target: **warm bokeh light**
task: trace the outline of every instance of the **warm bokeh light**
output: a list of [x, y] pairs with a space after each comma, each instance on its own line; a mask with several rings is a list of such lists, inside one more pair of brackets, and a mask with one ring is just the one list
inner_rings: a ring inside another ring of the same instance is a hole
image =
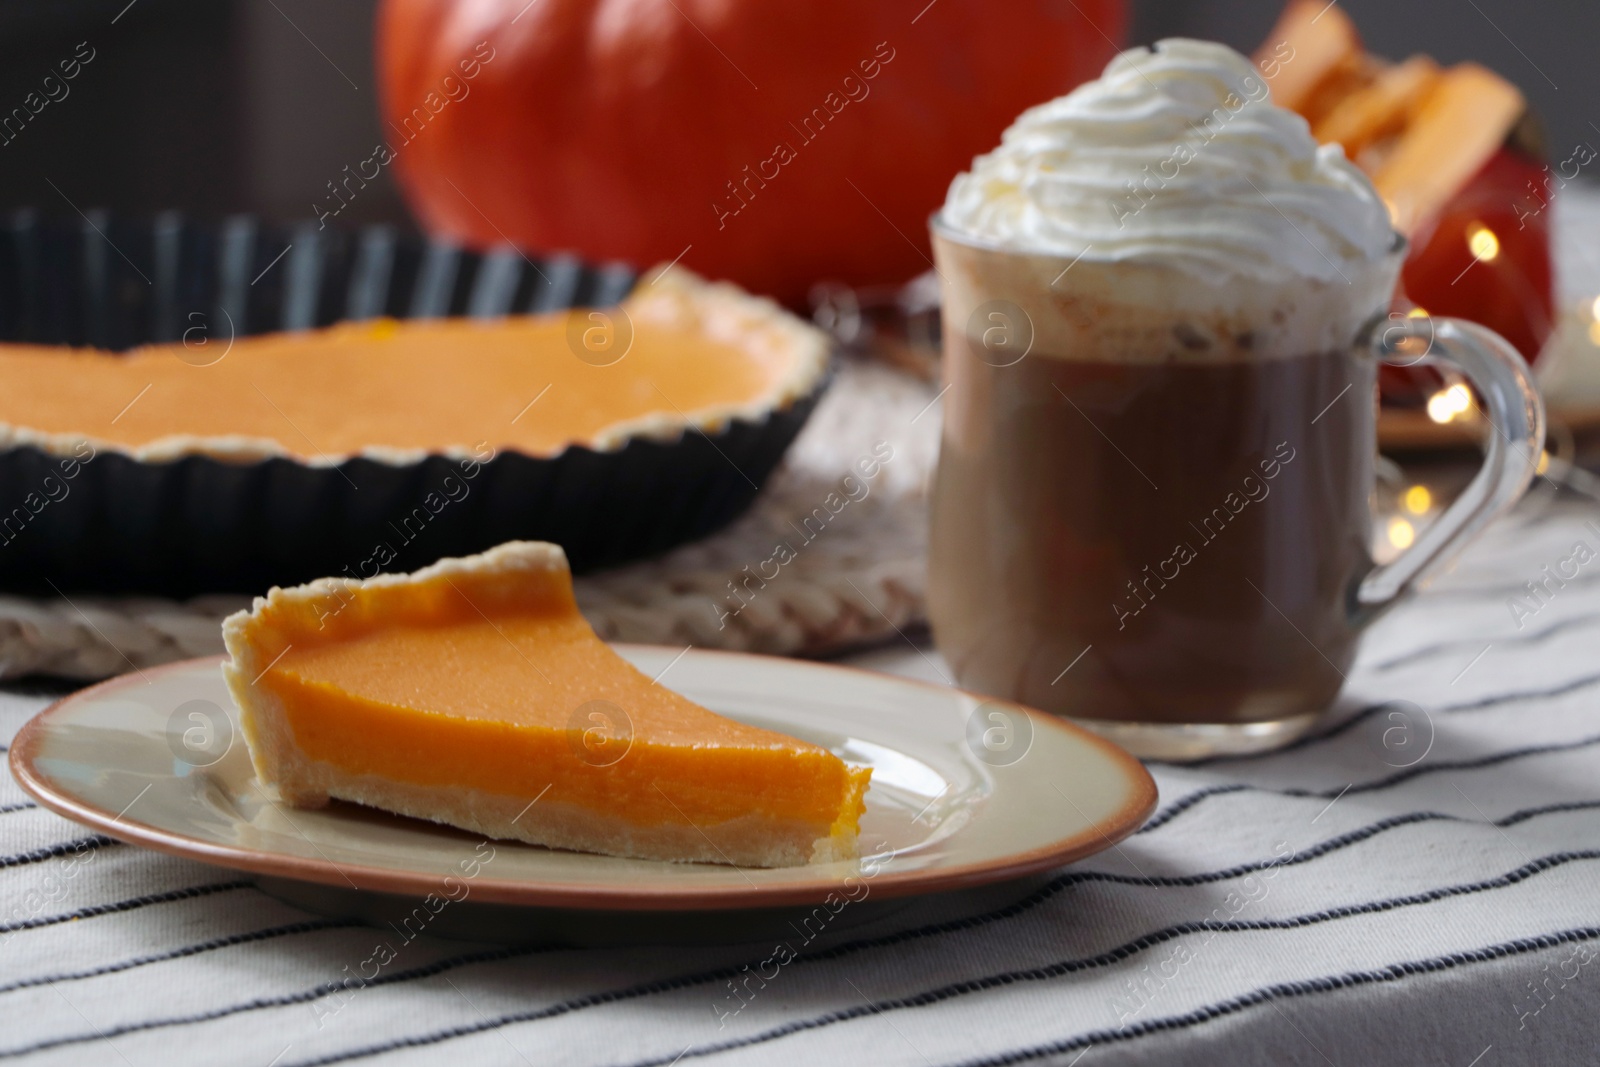
[[1588, 332], [1591, 343], [1600, 348], [1600, 320], [1590, 324]]
[[1600, 296], [1596, 296], [1591, 306], [1591, 318], [1600, 323]]
[[1548, 450], [1543, 450], [1536, 467], [1535, 475], [1544, 475], [1549, 467], [1550, 457]]
[[1428, 317], [1428, 312], [1423, 308], [1418, 306], [1412, 308], [1406, 315], [1410, 318], [1424, 318]]
[[1485, 226], [1480, 223], [1475, 225], [1469, 230], [1468, 237], [1469, 248], [1476, 259], [1487, 262], [1495, 259], [1499, 253], [1500, 244], [1495, 234]]
[[1399, 549], [1408, 548], [1413, 542], [1415, 538], [1415, 529], [1407, 519], [1397, 517], [1390, 520], [1387, 531], [1390, 544]]
[[1429, 418], [1436, 423], [1443, 424], [1450, 422], [1457, 416], [1469, 410], [1472, 405], [1470, 390], [1463, 384], [1457, 383], [1436, 393], [1428, 400], [1427, 411]]
[[1406, 510], [1416, 515], [1422, 515], [1428, 512], [1432, 504], [1431, 492], [1424, 485], [1412, 485], [1404, 495], [1403, 501]]

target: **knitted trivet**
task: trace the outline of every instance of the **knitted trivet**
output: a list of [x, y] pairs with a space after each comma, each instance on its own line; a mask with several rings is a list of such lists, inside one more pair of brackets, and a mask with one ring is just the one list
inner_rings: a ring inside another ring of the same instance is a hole
[[[749, 512], [718, 534], [653, 560], [581, 577], [575, 583], [581, 608], [604, 639], [810, 656], [890, 637], [923, 618], [926, 487], [936, 454], [939, 418], [935, 387], [880, 365], [846, 361], [812, 418]], [[91, 680], [178, 659], [222, 652], [220, 620], [250, 602], [244, 596], [206, 596], [183, 602], [146, 598], [28, 598], [0, 595], [0, 679], [39, 674]]]

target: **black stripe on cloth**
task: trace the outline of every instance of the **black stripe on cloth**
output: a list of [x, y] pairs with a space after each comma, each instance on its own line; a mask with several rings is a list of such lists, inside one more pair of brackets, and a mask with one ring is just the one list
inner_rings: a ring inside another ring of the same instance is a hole
[[[697, 1044], [673, 1056], [636, 1062], [628, 1067], [661, 1067], [681, 1059], [696, 1058], [765, 1043], [786, 1036], [892, 1010], [925, 1006], [1019, 982], [1044, 980], [1111, 965], [1164, 942], [1195, 933], [1217, 933], [1297, 929], [1354, 916], [1399, 909], [1513, 886], [1541, 873], [1574, 862], [1600, 859], [1600, 849], [1583, 852], [1564, 852], [1546, 856], [1494, 878], [1405, 896], [1338, 907], [1285, 919], [1237, 920], [1199, 920], [1170, 925], [1091, 956], [1064, 960], [1032, 968], [1016, 969], [949, 984], [907, 996], [883, 999], [788, 1023], [747, 1037], [706, 1045]], [[421, 1035], [415, 1035], [289, 1064], [283, 1067], [321, 1067], [414, 1047], [426, 1046], [511, 1025], [569, 1013], [577, 1005], [587, 1006], [632, 998], [626, 990], [611, 994], [595, 994], [539, 1009], [511, 1013]], [[636, 991], [671, 983], [674, 989], [693, 983], [665, 980], [633, 987]]]
[[22, 811], [35, 809], [39, 806], [31, 801], [25, 801], [4, 805], [0, 805], [0, 815], [8, 814]]
[[[1541, 815], [1560, 812], [1600, 808], [1600, 800], [1581, 800], [1554, 803], [1520, 810], [1502, 818], [1485, 822], [1464, 817], [1432, 812], [1415, 812], [1392, 817], [1410, 819], [1420, 814], [1431, 818], [1477, 825], [1490, 825], [1504, 828]], [[1159, 823], [1154, 817], [1136, 832], [1141, 834], [1166, 822], [1212, 796], [1231, 793], [1259, 791], [1252, 787], [1229, 786], [1203, 788], [1180, 799], [1163, 812], [1168, 816]]]
[[1497, 820], [1492, 824], [1501, 827], [1507, 827], [1544, 814], [1600, 808], [1600, 801], [1569, 801], [1555, 803], [1536, 808], [1526, 809], [1516, 812]]
[[1287, 796], [1332, 798], [1347, 793], [1356, 794], [1379, 791], [1419, 778], [1446, 771], [1479, 769], [1498, 765], [1525, 757], [1575, 751], [1600, 744], [1600, 734], [1572, 741], [1529, 746], [1462, 760], [1440, 761], [1408, 767], [1387, 776], [1367, 782], [1352, 784], [1346, 787], [1319, 791], [1297, 789], [1261, 790]]
[[1513, 514], [1499, 519], [1473, 544], [1474, 553], [1482, 557], [1474, 564], [1477, 570], [1502, 569], [1508, 566], [1530, 566], [1537, 568], [1554, 561], [1548, 558], [1549, 552], [1564, 553], [1567, 549], [1548, 546], [1528, 548], [1528, 535], [1550, 530], [1554, 530], [1553, 544], [1571, 544], [1565, 538], [1582, 535], [1587, 528], [1585, 520], [1594, 514], [1595, 497], [1576, 486], [1552, 479], [1549, 473], [1537, 476]]
[[1211, 796], [1240, 792], [1253, 791], [1254, 787], [1239, 783], [1227, 783], [1206, 787], [1186, 795], [1153, 815], [1135, 833], [1142, 834], [1156, 830], [1185, 811]]
[[[1480, 585], [1461, 587], [1429, 588], [1426, 593], [1426, 600], [1435, 600], [1443, 598], [1456, 599], [1478, 599], [1526, 596], [1526, 586], [1542, 576], [1540, 569], [1544, 563], [1551, 563], [1555, 560], [1545, 560], [1528, 572], [1528, 578], [1517, 584]], [[1600, 574], [1580, 574], [1564, 580], [1564, 585], [1558, 587], [1554, 595], [1558, 595], [1567, 588], [1576, 587], [1583, 589], [1600, 582]]]
[[101, 835], [94, 835], [11, 855], [0, 857], [0, 869], [22, 866], [60, 857], [72, 852], [80, 852], [84, 850], [121, 845], [120, 841]]
[[[1060, 875], [1019, 900], [995, 910], [871, 938], [849, 941], [797, 957], [792, 963], [820, 962], [920, 939], [979, 928], [1024, 914], [1077, 884], [1100, 882], [1155, 887], [1204, 885], [1278, 867], [1303, 864], [1402, 826], [1437, 820], [1483, 825], [1471, 820], [1429, 811], [1391, 817], [1321, 842], [1290, 856], [1236, 865], [1226, 869], [1189, 876], [1150, 878], [1091, 871], [1074, 871]], [[133, 1024], [111, 1032], [106, 1036], [204, 1022], [246, 1012], [310, 1002], [348, 987], [331, 981], [300, 992], [251, 1001], [193, 1015]], [[568, 1003], [561, 1013], [734, 977], [763, 961], [757, 960], [671, 979], [653, 981], [622, 991], [592, 994]], [[375, 979], [367, 985], [389, 985], [428, 977], [477, 962], [493, 961], [550, 949], [542, 948], [468, 955]], [[102, 1035], [98, 1032], [55, 1039], [48, 1045], [0, 1052], [0, 1060], [48, 1047], [92, 1041]], [[1544, 809], [1529, 809], [1506, 817], [1506, 823], [1524, 821], [1547, 811], [1568, 810], [1568, 803]]]
[[[1445, 641], [1425, 646], [1391, 659], [1375, 664], [1369, 669], [1376, 672], [1385, 672], [1439, 655], [1451, 652], [1477, 653], [1483, 643], [1481, 638]], [[1563, 620], [1542, 630], [1499, 637], [1492, 643], [1496, 646], [1516, 645], [1523, 646], [1539, 644], [1552, 637], [1577, 629], [1583, 629], [1600, 624], [1600, 613], [1591, 613]]]
[[1428, 774], [1454, 770], [1471, 770], [1496, 765], [1526, 757], [1578, 750], [1600, 744], [1600, 735], [1574, 741], [1519, 748], [1465, 760], [1441, 761], [1409, 767], [1387, 777], [1331, 790], [1278, 789], [1241, 783], [1227, 783], [1203, 788], [1156, 813], [1145, 825], [1163, 825], [1177, 815], [1198, 805], [1213, 796], [1244, 791], [1281, 796], [1304, 798], [1335, 798], [1346, 793], [1364, 793], [1382, 790]]
[[163, 952], [150, 954], [88, 969], [24, 979], [0, 985], [0, 994], [38, 986], [87, 979], [121, 972], [144, 966], [192, 956], [234, 946], [329, 929], [364, 926], [357, 920], [318, 919], [299, 922], [225, 936]]
[[343, 991], [356, 992], [363, 988], [387, 985], [434, 976], [471, 963], [496, 961], [553, 949], [545, 947], [531, 948], [501, 948], [454, 956], [427, 965], [388, 975], [381, 974], [372, 980], [347, 979], [323, 983], [315, 987], [292, 994], [260, 998], [244, 1003], [189, 1015], [100, 1028], [91, 1033], [70, 1035], [47, 1039], [25, 1046], [0, 1051], [0, 1059], [14, 1058], [45, 1050], [171, 1026], [196, 1024], [255, 1010], [304, 1004]]
[[[1365, 706], [1333, 726], [1274, 750], [1238, 755], [1224, 755], [1188, 761], [1174, 765], [1191, 768], [1227, 763], [1249, 762], [1275, 758], [1333, 740], [1387, 710], [1412, 706], [1396, 699]], [[1442, 713], [1476, 711], [1509, 703], [1552, 699], [1600, 684], [1600, 674], [1594, 674], [1563, 682], [1550, 688], [1492, 695], [1453, 705], [1443, 705], [1430, 710]]]
[[68, 912], [26, 919], [0, 925], [0, 935], [9, 935], [19, 931], [41, 928], [111, 914], [126, 912], [153, 905], [199, 898], [219, 893], [253, 887], [254, 883], [246, 879], [227, 882], [186, 887], [107, 903], [90, 905]]
[[1434, 710], [1447, 713], [1473, 711], [1513, 702], [1552, 699], [1600, 684], [1600, 672], [1570, 680], [1550, 688], [1496, 694], [1464, 702], [1440, 706]]
[[1097, 1044], [1108, 1044], [1133, 1040], [1157, 1032], [1186, 1029], [1271, 1001], [1326, 993], [1378, 983], [1395, 982], [1419, 975], [1436, 973], [1478, 963], [1485, 963], [1600, 937], [1600, 927], [1579, 927], [1528, 938], [1521, 938], [1473, 950], [1392, 964], [1377, 970], [1345, 972], [1341, 974], [1274, 984], [1185, 1013], [1132, 1024], [1121, 1030], [1103, 1029], [1052, 1042], [965, 1061], [954, 1067], [1002, 1067]]

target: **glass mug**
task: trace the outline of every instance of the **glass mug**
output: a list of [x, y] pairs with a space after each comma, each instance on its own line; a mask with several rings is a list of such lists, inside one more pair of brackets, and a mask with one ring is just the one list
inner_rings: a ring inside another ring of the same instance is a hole
[[[1509, 343], [1474, 323], [1386, 314], [1406, 249], [1399, 235], [1389, 255], [1328, 282], [1297, 276], [1219, 285], [1168, 268], [1025, 253], [991, 247], [947, 229], [936, 216], [931, 227], [943, 298], [944, 424], [931, 508], [928, 607], [935, 641], [962, 686], [1074, 718], [1144, 757], [1179, 759], [1271, 749], [1299, 737], [1334, 702], [1355, 655], [1360, 631], [1515, 502], [1530, 482], [1544, 443], [1544, 411], [1526, 365]], [[1371, 553], [1378, 363], [1451, 366], [1476, 387], [1491, 425], [1484, 465], [1465, 492], [1396, 559], [1379, 567]]]

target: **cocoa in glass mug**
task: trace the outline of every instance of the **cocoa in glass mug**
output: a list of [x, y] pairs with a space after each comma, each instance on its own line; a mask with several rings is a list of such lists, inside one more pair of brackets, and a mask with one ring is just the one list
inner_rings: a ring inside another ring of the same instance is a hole
[[[1176, 760], [1271, 749], [1299, 737], [1335, 702], [1364, 628], [1513, 504], [1531, 481], [1545, 441], [1543, 406], [1524, 361], [1508, 343], [1482, 326], [1458, 320], [1390, 315], [1389, 303], [1407, 247], [1399, 235], [1387, 256], [1325, 282], [1298, 276], [1216, 284], [1170, 268], [1017, 252], [994, 247], [950, 230], [935, 216], [931, 227], [943, 298], [944, 425], [931, 509], [928, 603], [934, 638], [962, 686], [1071, 717], [1143, 756]], [[1378, 364], [1438, 364], [1459, 371], [1482, 396], [1489, 425], [1484, 465], [1463, 494], [1396, 559], [1380, 567], [1371, 557]]]

